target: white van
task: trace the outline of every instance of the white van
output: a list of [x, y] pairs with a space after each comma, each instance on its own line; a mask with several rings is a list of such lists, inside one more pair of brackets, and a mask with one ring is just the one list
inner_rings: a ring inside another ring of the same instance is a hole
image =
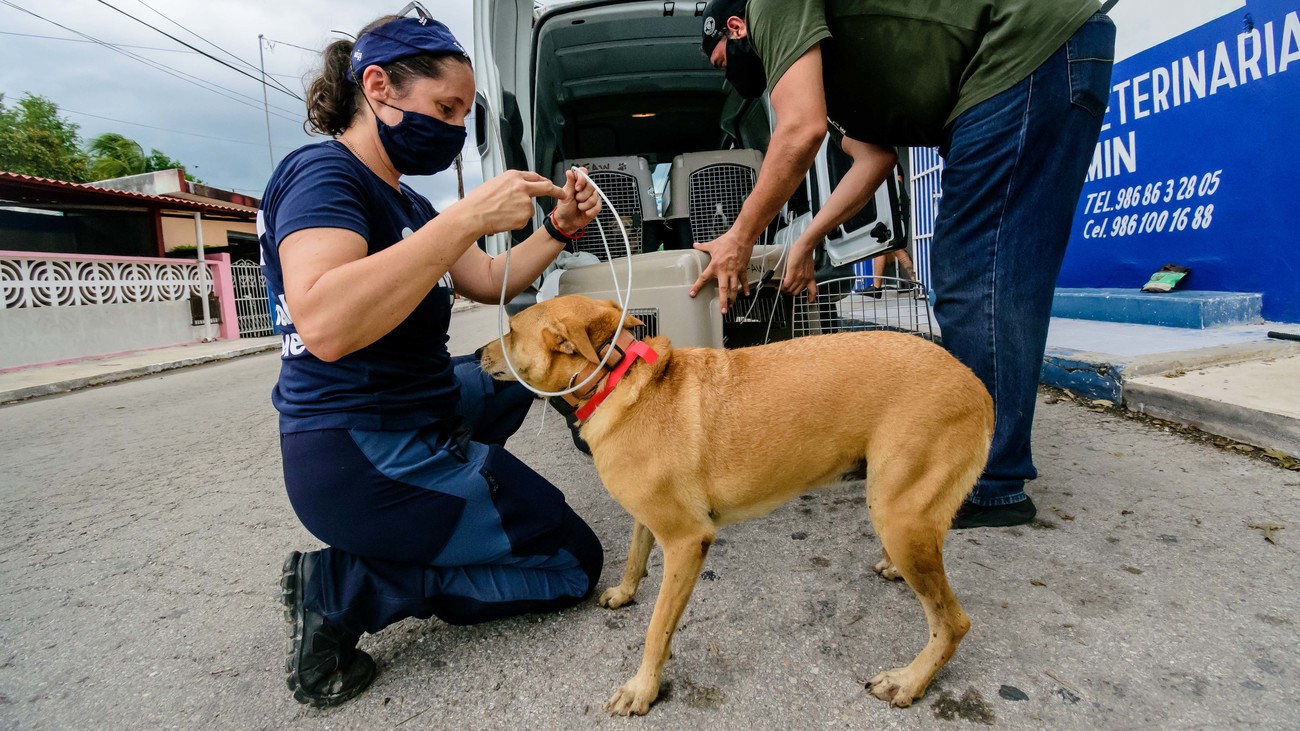
[[[586, 165], [629, 229], [628, 252], [610, 210], [601, 213], [621, 286], [630, 254], [635, 271], [631, 308], [653, 334], [669, 335], [677, 345], [740, 346], [789, 336], [793, 311], [788, 299], [777, 294], [781, 270], [721, 317], [714, 286], [692, 300], [686, 294], [709, 258], [691, 243], [710, 240], [728, 229], [755, 184], [774, 124], [767, 96], [746, 102], [701, 53], [702, 3], [655, 0], [577, 0], [536, 4], [531, 0], [474, 0], [474, 60], [477, 89], [474, 134], [485, 180], [509, 169], [530, 169], [559, 180], [569, 165]], [[906, 245], [898, 183], [890, 177], [866, 208], [831, 235], [819, 255], [818, 281], [852, 275], [851, 264]], [[807, 179], [756, 247], [749, 278], [755, 284], [776, 266], [782, 249], [806, 226], [849, 167], [849, 159], [827, 138]], [[614, 298], [609, 264], [590, 265], [608, 256], [593, 224], [562, 267], [548, 274], [539, 291], [513, 304], [518, 308], [539, 297], [575, 293]], [[497, 234], [484, 243], [489, 253], [498, 254], [508, 246], [510, 234]]]

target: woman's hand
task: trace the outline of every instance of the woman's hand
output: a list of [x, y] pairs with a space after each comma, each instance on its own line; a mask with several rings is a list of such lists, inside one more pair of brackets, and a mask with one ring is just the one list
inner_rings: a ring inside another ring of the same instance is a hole
[[471, 217], [480, 236], [519, 229], [532, 220], [534, 213], [533, 199], [540, 196], [548, 196], [563, 200], [571, 197], [570, 192], [555, 185], [544, 177], [534, 172], [510, 170], [479, 185], [464, 199], [453, 206], [463, 215]]
[[785, 264], [785, 270], [781, 286], [781, 293], [798, 296], [806, 291], [809, 303], [814, 302], [817, 289], [814, 274], [814, 259], [812, 247], [797, 241], [792, 246]]
[[[575, 234], [597, 217], [601, 207], [601, 201], [593, 186], [585, 179], [571, 169], [566, 171], [566, 179], [564, 189], [566, 197], [560, 199], [554, 211], [555, 224], [566, 234]], [[584, 168], [578, 168], [585, 174], [588, 171]]]

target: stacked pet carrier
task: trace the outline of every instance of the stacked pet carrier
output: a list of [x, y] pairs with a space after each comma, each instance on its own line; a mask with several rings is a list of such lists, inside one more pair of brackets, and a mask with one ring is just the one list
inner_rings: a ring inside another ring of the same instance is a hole
[[674, 248], [691, 248], [694, 242], [710, 241], [724, 234], [735, 221], [744, 202], [755, 187], [762, 162], [762, 154], [754, 149], [683, 154], [674, 158], [664, 199], [666, 227], [670, 230]]
[[[660, 219], [649, 165], [643, 157], [609, 157], [570, 161], [557, 166], [555, 176], [556, 181], [563, 181], [565, 170], [574, 165], [586, 168], [591, 179], [600, 188], [621, 217], [629, 240], [625, 243], [613, 210], [605, 205], [597, 218], [609, 245], [609, 251], [616, 258], [639, 254], [646, 250], [646, 228]], [[608, 256], [597, 225], [594, 221], [585, 228], [582, 237], [570, 245], [574, 253], [589, 253], [606, 262]], [[657, 244], [648, 249], [658, 248]]]

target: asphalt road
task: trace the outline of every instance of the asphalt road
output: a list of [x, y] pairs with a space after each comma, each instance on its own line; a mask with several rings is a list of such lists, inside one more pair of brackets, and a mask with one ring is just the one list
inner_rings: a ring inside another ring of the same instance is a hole
[[[1300, 475], [1125, 419], [1064, 403], [1040, 406], [1035, 443], [1042, 477], [1030, 488], [1042, 517], [1033, 527], [952, 533], [945, 552], [952, 584], [973, 620], [973, 630], [927, 696], [910, 710], [889, 709], [864, 691], [863, 680], [910, 660], [925, 639], [924, 615], [908, 589], [871, 573], [879, 548], [867, 521], [860, 483], [843, 484], [804, 497], [764, 518], [722, 530], [676, 639], [663, 696], [644, 719], [610, 719], [600, 709], [612, 690], [634, 672], [659, 579], [657, 553], [637, 604], [612, 612], [589, 601], [559, 615], [531, 616], [469, 628], [408, 620], [362, 640], [382, 673], [368, 693], [336, 711], [311, 711], [290, 700], [281, 673], [287, 639], [274, 589], [285, 552], [319, 545], [298, 524], [283, 492], [270, 390], [279, 362], [272, 353], [0, 408], [0, 728], [331, 728], [693, 728], [1074, 729], [1300, 729]], [[605, 587], [620, 577], [630, 520], [603, 490], [588, 460], [572, 448], [561, 420], [536, 410], [509, 446], [560, 487], [606, 545]], [[455, 351], [470, 351], [496, 331], [494, 310], [481, 308], [456, 315]], [[1282, 525], [1269, 543], [1260, 525]]]

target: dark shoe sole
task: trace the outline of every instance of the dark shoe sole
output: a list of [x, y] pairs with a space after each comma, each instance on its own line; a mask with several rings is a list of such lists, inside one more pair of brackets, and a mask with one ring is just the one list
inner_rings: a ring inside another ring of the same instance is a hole
[[375, 674], [375, 667], [372, 657], [358, 649], [354, 661], [367, 665], [369, 669], [364, 681], [353, 687], [332, 695], [318, 695], [310, 693], [300, 686], [296, 664], [302, 647], [304, 619], [303, 596], [303, 583], [300, 579], [301, 553], [293, 550], [285, 560], [280, 581], [281, 599], [284, 606], [284, 619], [289, 625], [289, 653], [286, 663], [286, 684], [296, 702], [316, 708], [321, 708], [339, 705], [357, 696], [369, 685]]
[[1030, 498], [1023, 501], [1001, 506], [981, 506], [970, 503], [963, 503], [953, 520], [952, 529], [956, 530], [981, 527], [1012, 527], [1026, 524], [1032, 521], [1036, 515], [1036, 507]]

